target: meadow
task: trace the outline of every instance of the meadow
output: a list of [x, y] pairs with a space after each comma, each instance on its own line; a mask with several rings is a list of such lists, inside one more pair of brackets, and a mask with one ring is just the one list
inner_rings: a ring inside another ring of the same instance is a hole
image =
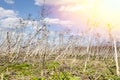
[[[105, 23], [105, 25], [106, 33], [104, 34], [98, 33], [96, 30], [101, 24], [98, 23], [90, 20], [89, 21], [86, 25], [88, 28], [83, 32], [79, 31], [73, 31], [68, 28], [63, 28], [63, 30], [53, 31], [55, 30], [50, 30], [50, 25], [46, 20], [45, 22], [46, 15], [50, 14], [45, 8], [45, 0], [44, 0], [43, 5], [39, 8], [41, 8], [40, 13], [38, 20], [32, 19], [31, 15], [29, 15], [27, 19], [19, 19], [19, 25], [15, 25], [14, 29], [3, 31], [0, 32], [0, 79], [3, 80], [120, 80], [120, 69], [119, 71], [120, 62], [119, 57], [120, 59], [120, 42], [112, 33], [112, 25]], [[91, 14], [90, 19], [91, 17], [96, 21], [94, 18], [98, 15], [92, 15]], [[58, 25], [56, 23], [56, 22], [56, 18], [54, 24]], [[60, 20], [58, 19], [57, 19], [58, 22]], [[47, 2], [48, 6], [49, 2]], [[64, 25], [60, 25], [60, 27], [62, 26]], [[89, 22], [91, 21], [92, 23]]]
[[[118, 43], [117, 41], [116, 44], [111, 45], [112, 41], [107, 44], [104, 40], [100, 43], [100, 40], [98, 36], [94, 34], [94, 36], [90, 37], [87, 35], [88, 33], [83, 34], [79, 35], [73, 35], [69, 33], [65, 33], [61, 32], [57, 33], [54, 34], [58, 37], [51, 37], [50, 31], [46, 31], [48, 30], [46, 28], [42, 28], [39, 32], [34, 33], [28, 36], [29, 35], [21, 34], [14, 34], [14, 32], [1, 32], [1, 36], [0, 41], [1, 41], [0, 46], [0, 72], [1, 80], [120, 80], [119, 73], [119, 59], [118, 59], [120, 55], [117, 53], [120, 53], [120, 48], [118, 45], [117, 47]], [[86, 45], [85, 47], [85, 43], [86, 41]], [[85, 38], [88, 37], [88, 39]]]

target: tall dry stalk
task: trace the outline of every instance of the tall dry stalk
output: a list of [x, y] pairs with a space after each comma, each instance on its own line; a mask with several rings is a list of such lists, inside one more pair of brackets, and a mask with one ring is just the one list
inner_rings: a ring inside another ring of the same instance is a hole
[[48, 31], [49, 32], [47, 28], [47, 24], [45, 20], [44, 22], [45, 16], [46, 11], [45, 13], [46, 10], [45, 7], [46, 0], [43, 0], [43, 3], [41, 11], [41, 16], [40, 14], [41, 18], [41, 23], [42, 29], [40, 30], [42, 31], [41, 34], [42, 39], [41, 37], [42, 41], [42, 45], [43, 51], [41, 57], [42, 55], [42, 67], [41, 76], [45, 76], [46, 74], [46, 70], [45, 72], [46, 68], [46, 58], [48, 51], [48, 33], [49, 35]]
[[116, 67], [116, 72], [117, 76], [120, 76], [119, 68], [118, 59], [117, 47], [116, 42], [117, 42], [115, 37], [112, 36], [111, 31], [111, 25], [109, 23], [107, 27], [108, 31], [108, 34], [111, 42], [113, 42], [114, 48], [114, 56]]
[[7, 53], [6, 55], [7, 57], [5, 58], [8, 58], [8, 62], [10, 62], [11, 54], [11, 43], [10, 38], [10, 34], [11, 33], [7, 32], [6, 41], [7, 39], [7, 51], [6, 49]]
[[114, 57], [115, 55], [114, 59], [115, 58], [116, 70], [117, 75], [120, 76], [119, 67], [118, 61], [118, 57], [117, 46], [116, 42], [117, 43], [116, 39], [115, 38], [113, 42], [114, 44]]
[[83, 71], [85, 72], [87, 67], [88, 62], [91, 54], [90, 53], [91, 41], [91, 30], [90, 32], [90, 37], [89, 35], [88, 45], [86, 51], [86, 58]]
[[7, 32], [6, 41], [7, 39], [7, 54], [10, 54], [10, 48], [11, 50], [10, 46], [11, 44], [10, 43], [10, 39], [9, 32]]

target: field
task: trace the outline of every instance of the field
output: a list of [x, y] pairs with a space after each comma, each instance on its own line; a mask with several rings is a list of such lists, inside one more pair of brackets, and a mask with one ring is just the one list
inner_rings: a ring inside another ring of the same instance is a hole
[[[22, 34], [11, 32], [1, 32], [0, 35], [0, 64], [0, 72], [1, 80], [120, 80], [120, 74], [119, 69], [120, 59], [119, 61], [120, 54], [119, 56], [120, 51], [119, 42], [113, 38], [109, 31], [109, 37], [108, 37], [110, 41], [106, 42], [105, 41], [104, 39], [100, 40], [100, 35], [97, 33], [94, 34], [90, 32], [86, 33], [77, 34], [75, 35], [71, 34], [71, 32], [54, 32], [54, 36], [52, 31], [52, 35], [51, 32], [47, 27], [48, 26], [43, 26], [43, 27], [33, 33], [29, 34]], [[88, 34], [92, 34], [93, 35], [88, 35]]]
[[[14, 53], [9, 54], [6, 53], [5, 55], [1, 54], [0, 57], [0, 70], [1, 80], [120, 80], [120, 77], [117, 75], [116, 70], [116, 66], [113, 54], [109, 52], [112, 52], [112, 50], [110, 46], [109, 47], [103, 46], [105, 47], [89, 47], [91, 48], [89, 53], [85, 53], [87, 48], [88, 47], [82, 47], [68, 48], [68, 51], [66, 48], [62, 49], [63, 48], [58, 49], [56, 48], [53, 50], [48, 50], [46, 49], [45, 51], [37, 53], [37, 54], [28, 54], [22, 53], [24, 52], [18, 54]], [[99, 53], [97, 54], [96, 50], [99, 49]], [[118, 49], [119, 51], [119, 46]], [[120, 62], [119, 60], [118, 62]], [[104, 54], [105, 53], [107, 54]]]
[[[31, 0], [35, 3], [32, 2], [25, 4], [27, 0], [14, 0], [1, 0], [2, 7], [0, 7], [0, 14], [0, 80], [120, 80], [120, 38], [119, 34], [120, 30], [119, 24], [120, 25], [119, 15], [120, 11], [117, 7], [120, 7], [118, 3], [120, 3], [119, 0], [108, 0], [72, 0], [53, 0], [53, 2], [49, 0]], [[30, 12], [32, 14], [25, 15]], [[12, 4], [11, 8], [8, 7]], [[10, 5], [3, 6], [7, 4]], [[20, 5], [17, 4], [20, 3]]]

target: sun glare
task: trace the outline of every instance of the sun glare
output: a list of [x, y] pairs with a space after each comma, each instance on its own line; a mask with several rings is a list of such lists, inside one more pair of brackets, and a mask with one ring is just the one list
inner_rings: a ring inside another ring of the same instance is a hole
[[[116, 29], [119, 34], [120, 28], [120, 0], [75, 0], [76, 3], [72, 4], [68, 4], [63, 6], [58, 10], [61, 11], [65, 18], [67, 17], [65, 16], [69, 17], [69, 18], [74, 24], [81, 25], [81, 26], [85, 25], [87, 27], [94, 28], [92, 27], [97, 27], [101, 28], [102, 27], [106, 28], [108, 24], [111, 26], [111, 29], [116, 31]], [[81, 29], [81, 28], [82, 27], [78, 26], [77, 27]], [[93, 24], [98, 24], [94, 26]], [[88, 26], [88, 22], [89, 20], [89, 24]]]
[[96, 10], [93, 10], [93, 14], [94, 12], [93, 16], [94, 15], [96, 19], [99, 19], [99, 21], [105, 24], [117, 25], [113, 27], [116, 27], [120, 25], [120, 17], [119, 19], [120, 15], [120, 0], [98, 0], [93, 4], [96, 6], [92, 7]]

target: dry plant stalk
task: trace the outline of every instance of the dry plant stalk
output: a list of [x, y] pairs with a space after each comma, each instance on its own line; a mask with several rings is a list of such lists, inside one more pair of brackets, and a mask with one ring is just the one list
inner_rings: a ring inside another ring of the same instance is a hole
[[115, 58], [116, 70], [117, 76], [120, 76], [119, 68], [118, 59], [118, 54], [117, 49], [116, 40], [115, 38], [113, 44], [114, 42], [114, 57], [115, 55], [114, 59]]
[[107, 27], [108, 31], [109, 37], [111, 41], [112, 43], [113, 41], [114, 49], [114, 56], [116, 67], [116, 72], [117, 76], [120, 76], [119, 67], [118, 61], [118, 57], [117, 48], [116, 41], [115, 37], [112, 36], [111, 31], [111, 25], [109, 23]]
[[1, 73], [1, 80], [4, 80], [4, 75], [5, 74]]
[[9, 32], [7, 32], [7, 38], [6, 36], [7, 44], [7, 54], [10, 54], [10, 39]]

